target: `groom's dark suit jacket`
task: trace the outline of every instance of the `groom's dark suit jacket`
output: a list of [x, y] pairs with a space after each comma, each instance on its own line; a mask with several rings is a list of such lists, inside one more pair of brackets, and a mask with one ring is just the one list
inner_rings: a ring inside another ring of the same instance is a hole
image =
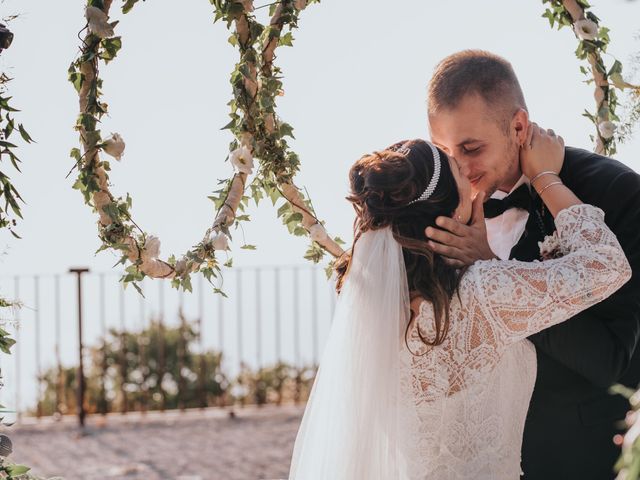
[[[619, 455], [619, 448], [612, 442], [630, 406], [625, 398], [608, 393], [609, 386], [619, 382], [635, 389], [640, 382], [640, 350], [637, 346], [640, 338], [640, 176], [620, 162], [586, 151], [567, 147], [561, 175], [563, 182], [584, 202], [604, 209], [606, 223], [617, 236], [631, 264], [634, 276], [623, 288], [606, 300], [562, 323], [530, 337], [537, 350], [538, 373], [524, 432], [522, 464], [526, 480], [606, 480], [614, 477], [612, 468]], [[542, 207], [540, 199], [536, 197], [525, 233], [510, 254], [512, 258], [529, 261], [539, 258], [538, 240], [555, 229], [552, 216]]]

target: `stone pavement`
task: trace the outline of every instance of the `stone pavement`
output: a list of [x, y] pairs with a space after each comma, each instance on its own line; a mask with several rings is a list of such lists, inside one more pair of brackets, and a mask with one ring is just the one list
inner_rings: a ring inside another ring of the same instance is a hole
[[99, 416], [88, 417], [85, 436], [78, 435], [77, 420], [71, 417], [58, 422], [48, 419], [27, 421], [6, 430], [13, 442], [15, 453], [9, 458], [17, 463], [24, 463], [32, 467], [32, 473], [45, 477], [61, 476], [67, 480], [132, 479], [158, 480], [261, 480], [286, 478], [294, 441], [303, 410], [303, 406], [262, 407], [235, 408], [235, 418], [230, 417], [228, 410], [214, 409], [142, 414], [110, 414], [104, 419]]

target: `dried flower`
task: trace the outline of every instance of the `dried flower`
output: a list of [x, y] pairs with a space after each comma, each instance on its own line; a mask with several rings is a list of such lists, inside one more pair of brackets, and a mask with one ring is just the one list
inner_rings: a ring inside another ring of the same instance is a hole
[[591, 20], [587, 19], [580, 19], [575, 22], [573, 26], [575, 34], [582, 40], [593, 40], [597, 38], [598, 34], [598, 25]]
[[99, 8], [92, 6], [87, 6], [85, 12], [85, 16], [88, 22], [88, 28], [91, 33], [103, 39], [114, 36], [114, 28], [108, 21], [108, 17], [104, 11]]
[[111, 137], [105, 141], [102, 148], [105, 152], [119, 161], [123, 154], [126, 146], [124, 141], [120, 135], [114, 132]]
[[213, 232], [210, 237], [210, 241], [214, 250], [222, 251], [229, 249], [229, 241], [228, 236], [221, 232], [217, 233]]
[[538, 243], [540, 250], [540, 255], [543, 260], [547, 260], [562, 257], [564, 253], [556, 231], [553, 234], [545, 237], [543, 241]]
[[616, 130], [616, 126], [613, 122], [609, 121], [604, 121], [598, 124], [598, 129], [602, 138], [604, 139], [608, 139], [612, 138]]
[[245, 146], [241, 146], [235, 150], [230, 153], [230, 158], [231, 163], [237, 171], [250, 175], [252, 173], [254, 165], [253, 158], [252, 154], [250, 149]]
[[149, 235], [146, 240], [144, 246], [141, 257], [144, 262], [154, 259], [158, 258], [160, 254], [160, 248], [161, 244], [160, 239], [152, 235]]

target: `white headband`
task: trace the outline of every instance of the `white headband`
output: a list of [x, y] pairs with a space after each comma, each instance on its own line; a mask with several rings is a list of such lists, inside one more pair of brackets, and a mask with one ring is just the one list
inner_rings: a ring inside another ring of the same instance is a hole
[[426, 200], [432, 195], [436, 188], [439, 180], [441, 169], [441, 165], [440, 154], [436, 147], [429, 142], [425, 142], [430, 146], [433, 154], [434, 167], [434, 171], [430, 181], [427, 187], [423, 193], [416, 199], [408, 203], [410, 205], [417, 202]]

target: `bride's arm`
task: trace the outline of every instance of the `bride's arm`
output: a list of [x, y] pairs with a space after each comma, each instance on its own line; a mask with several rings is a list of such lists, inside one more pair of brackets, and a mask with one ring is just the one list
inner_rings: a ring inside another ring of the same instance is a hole
[[541, 262], [500, 261], [494, 260], [477, 262], [467, 273], [472, 284], [475, 299], [474, 308], [479, 314], [474, 317], [486, 319], [496, 327], [497, 342], [504, 345], [523, 339], [534, 333], [566, 320], [581, 311], [605, 299], [627, 282], [631, 276], [631, 268], [617, 239], [604, 222], [604, 213], [599, 209], [589, 205], [573, 205], [558, 212], [555, 220], [557, 229], [554, 236], [564, 257]]

